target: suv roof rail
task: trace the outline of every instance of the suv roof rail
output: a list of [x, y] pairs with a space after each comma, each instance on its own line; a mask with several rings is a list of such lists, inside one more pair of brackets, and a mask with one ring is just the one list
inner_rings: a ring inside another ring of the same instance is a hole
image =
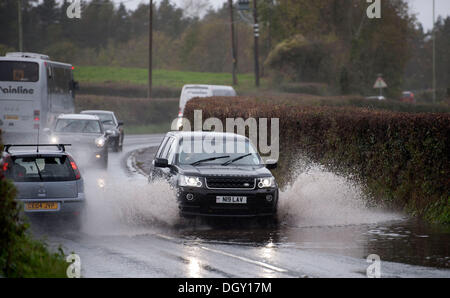
[[67, 146], [71, 146], [71, 144], [6, 144], [5, 147], [5, 152], [10, 153], [9, 150], [12, 147], [36, 147], [37, 151], [38, 153], [39, 151], [39, 147], [57, 147], [61, 152], [65, 152], [65, 147]]

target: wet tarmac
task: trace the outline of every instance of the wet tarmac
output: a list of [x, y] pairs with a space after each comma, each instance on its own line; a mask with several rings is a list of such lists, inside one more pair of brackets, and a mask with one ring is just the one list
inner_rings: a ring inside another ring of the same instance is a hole
[[[136, 150], [157, 146], [162, 138], [161, 134], [146, 136], [127, 136], [123, 153], [110, 153], [108, 171], [85, 171], [84, 176], [89, 203], [85, 221], [81, 230], [73, 229], [59, 222], [55, 224], [52, 220], [33, 221], [32, 230], [35, 237], [46, 239], [50, 246], [56, 249], [60, 244], [66, 253], [73, 252], [80, 255], [82, 262], [82, 276], [87, 277], [366, 277], [367, 255], [374, 254], [380, 255], [382, 277], [450, 277], [450, 259], [449, 254], [450, 230], [449, 226], [428, 224], [416, 219], [411, 219], [402, 214], [364, 208], [358, 200], [359, 190], [352, 185], [347, 185], [346, 181], [329, 173], [323, 173], [318, 170], [303, 176], [290, 188], [280, 193], [285, 199], [281, 202], [278, 223], [269, 224], [256, 220], [205, 220], [199, 219], [189, 220], [179, 219], [172, 189], [162, 184], [150, 185], [145, 177], [133, 168], [140, 157], [132, 156]], [[329, 203], [330, 198], [335, 198], [335, 202], [331, 207]]]

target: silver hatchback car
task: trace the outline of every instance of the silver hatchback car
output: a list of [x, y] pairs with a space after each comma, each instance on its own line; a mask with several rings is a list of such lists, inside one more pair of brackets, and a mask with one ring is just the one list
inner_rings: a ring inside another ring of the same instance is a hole
[[[65, 151], [66, 144], [57, 144], [55, 145], [5, 145], [5, 151], [1, 159], [0, 164], [5, 175], [5, 177], [12, 180], [18, 191], [17, 199], [24, 203], [24, 213], [48, 213], [67, 215], [78, 224], [81, 219], [81, 214], [84, 210], [85, 202], [84, 185], [83, 180], [76, 164], [72, 157]], [[38, 150], [42, 147], [46, 148], [52, 146], [57, 150]], [[29, 147], [35, 147], [35, 150], [30, 150]]]

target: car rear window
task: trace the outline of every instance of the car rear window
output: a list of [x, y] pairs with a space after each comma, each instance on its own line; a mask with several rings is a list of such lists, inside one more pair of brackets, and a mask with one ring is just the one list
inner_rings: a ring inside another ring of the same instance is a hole
[[0, 61], [0, 81], [28, 82], [37, 82], [39, 79], [39, 64], [32, 62], [10, 61]]
[[6, 177], [17, 182], [30, 182], [53, 181], [68, 181], [77, 180], [69, 159], [67, 156], [48, 156], [44, 157], [40, 156], [33, 157], [35, 156], [24, 157], [20, 156], [21, 157], [12, 157], [12, 162], [5, 174]]

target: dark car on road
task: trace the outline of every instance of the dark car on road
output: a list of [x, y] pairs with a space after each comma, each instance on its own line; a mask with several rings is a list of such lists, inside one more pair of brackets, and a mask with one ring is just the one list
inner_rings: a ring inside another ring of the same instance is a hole
[[49, 135], [49, 140], [51, 144], [66, 143], [71, 143], [70, 153], [78, 160], [82, 167], [96, 165], [106, 169], [108, 165], [108, 149], [107, 144], [109, 136], [108, 132], [106, 132], [99, 118], [93, 115], [71, 114], [63, 114], [58, 117], [52, 130], [46, 130]]
[[118, 152], [123, 150], [124, 135], [125, 135], [123, 127], [124, 123], [122, 121], [118, 121], [113, 111], [95, 110], [87, 110], [80, 113], [83, 114], [87, 114], [94, 115], [98, 116], [109, 136], [108, 142], [108, 146], [114, 150], [112, 151]]
[[150, 174], [150, 180], [163, 178], [175, 187], [181, 215], [189, 217], [194, 216], [252, 217], [275, 217], [277, 211], [278, 195], [278, 187], [274, 178], [269, 169], [276, 168], [276, 162], [268, 162], [264, 164], [260, 156], [249, 140], [242, 136], [234, 134], [210, 132], [169, 132], [163, 140], [156, 154]]
[[[84, 209], [85, 205], [84, 183], [77, 165], [74, 160], [65, 150], [65, 144], [57, 144], [55, 145], [6, 145], [0, 161], [0, 166], [6, 178], [11, 179], [18, 191], [17, 199], [24, 203], [24, 212], [28, 214], [57, 214], [62, 215], [78, 222]], [[56, 147], [53, 149], [46, 149], [49, 147]]]

